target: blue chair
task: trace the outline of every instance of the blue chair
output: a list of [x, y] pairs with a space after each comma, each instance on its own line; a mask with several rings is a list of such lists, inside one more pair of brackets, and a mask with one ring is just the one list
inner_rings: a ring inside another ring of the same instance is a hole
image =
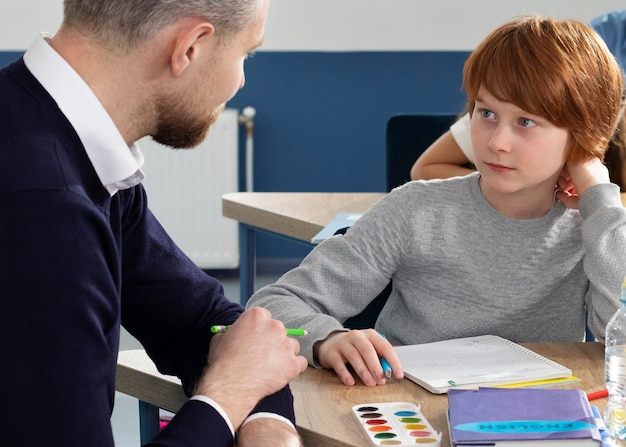
[[440, 136], [444, 133], [457, 118], [458, 114], [398, 114], [391, 117], [388, 121], [386, 129], [386, 187], [387, 191], [401, 185], [410, 180], [410, 169], [417, 158]]

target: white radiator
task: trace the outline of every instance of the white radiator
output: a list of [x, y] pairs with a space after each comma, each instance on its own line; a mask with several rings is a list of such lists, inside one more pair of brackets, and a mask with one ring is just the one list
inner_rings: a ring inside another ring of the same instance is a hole
[[146, 160], [143, 169], [146, 177], [143, 183], [148, 194], [148, 206], [180, 248], [202, 269], [230, 269], [239, 267], [239, 252], [238, 225], [236, 221], [223, 217], [221, 199], [223, 194], [238, 191], [238, 110], [226, 107], [212, 127], [206, 140], [195, 149], [174, 150], [163, 146], [148, 138], [138, 141]]

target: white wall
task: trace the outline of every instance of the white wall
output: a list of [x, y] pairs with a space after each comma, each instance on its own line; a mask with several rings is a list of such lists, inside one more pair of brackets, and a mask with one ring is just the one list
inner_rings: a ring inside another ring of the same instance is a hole
[[526, 0], [522, 1], [498, 0], [272, 0], [266, 32], [265, 49], [282, 50], [471, 50], [493, 29], [504, 21], [521, 14], [535, 13], [562, 18], [574, 18], [585, 21], [608, 11], [626, 8], [625, 0]]
[[[490, 31], [501, 23], [517, 15], [528, 13], [537, 13], [563, 18], [574, 18], [585, 21], [604, 12], [626, 7], [624, 0], [526, 0], [522, 1], [498, 0], [271, 0], [264, 50], [289, 51], [430, 50], [471, 50]], [[24, 50], [29, 46], [35, 34], [42, 30], [54, 32], [61, 22], [62, 0], [0, 0], [0, 50]]]
[[0, 0], [0, 51], [26, 50], [32, 42], [36, 34], [41, 31], [55, 32], [58, 28], [61, 22], [62, 14], [62, 0]]

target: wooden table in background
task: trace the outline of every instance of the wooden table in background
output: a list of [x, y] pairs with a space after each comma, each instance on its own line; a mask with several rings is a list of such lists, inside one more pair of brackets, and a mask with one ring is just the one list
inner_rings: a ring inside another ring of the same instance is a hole
[[384, 193], [301, 193], [293, 192], [282, 193], [242, 192], [225, 194], [222, 200], [222, 212], [224, 216], [240, 222], [240, 284], [241, 292], [240, 303], [245, 304], [254, 291], [255, 265], [255, 237], [257, 232], [266, 233], [310, 244], [311, 239], [340, 212], [363, 212], [385, 195]]
[[[443, 433], [442, 447], [450, 447], [448, 430], [445, 413], [448, 406], [447, 395], [434, 395], [409, 380], [391, 380], [385, 386], [369, 387], [360, 384], [350, 387], [343, 385], [333, 371], [309, 368], [292, 382], [291, 388], [294, 395], [297, 426], [306, 447], [360, 447], [369, 445], [369, 441], [361, 431], [351, 411], [353, 405], [368, 403], [406, 401], [420, 405], [422, 412], [435, 429]], [[141, 351], [122, 351], [118, 361], [116, 390], [137, 398], [141, 401], [173, 412], [177, 411], [186, 400], [178, 379], [159, 374], [150, 359]], [[571, 369], [574, 376], [581, 378], [580, 382], [564, 385], [558, 388], [575, 388], [589, 392], [598, 391], [604, 388], [604, 345], [593, 342], [581, 343], [529, 343], [524, 346]], [[603, 412], [607, 398], [591, 402]]]

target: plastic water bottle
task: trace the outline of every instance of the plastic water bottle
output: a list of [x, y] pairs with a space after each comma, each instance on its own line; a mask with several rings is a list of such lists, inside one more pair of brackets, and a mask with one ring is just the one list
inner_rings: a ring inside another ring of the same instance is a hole
[[625, 278], [620, 299], [621, 305], [607, 325], [605, 339], [605, 381], [609, 396], [609, 401], [605, 409], [604, 419], [608, 434], [614, 442], [612, 445], [626, 445], [626, 408], [626, 278]]

